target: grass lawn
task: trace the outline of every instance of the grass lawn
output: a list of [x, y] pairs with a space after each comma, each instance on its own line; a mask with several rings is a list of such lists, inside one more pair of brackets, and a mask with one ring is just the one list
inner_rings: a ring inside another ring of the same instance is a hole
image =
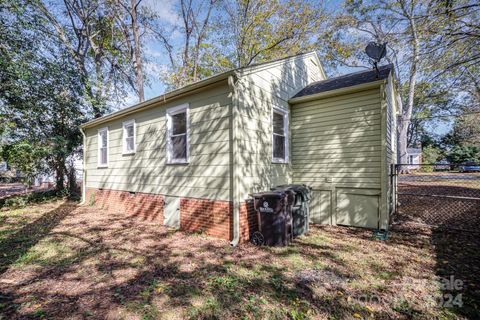
[[[169, 230], [159, 224], [127, 217], [122, 213], [109, 213], [93, 207], [80, 207], [71, 202], [56, 201], [20, 209], [0, 211], [0, 319], [58, 318], [81, 319], [314, 319], [433, 319], [474, 318], [480, 311], [478, 305], [479, 287], [475, 273], [479, 274], [478, 245], [470, 245], [473, 238], [460, 239], [448, 234], [438, 234], [428, 229], [407, 229], [394, 231], [387, 242], [371, 240], [371, 232], [359, 229], [335, 227], [313, 227], [309, 235], [295, 240], [294, 245], [284, 248], [258, 248], [246, 243], [234, 249], [225, 241]], [[464, 282], [455, 288], [441, 287], [442, 279], [451, 275]], [[454, 308], [445, 308], [449, 301]]]

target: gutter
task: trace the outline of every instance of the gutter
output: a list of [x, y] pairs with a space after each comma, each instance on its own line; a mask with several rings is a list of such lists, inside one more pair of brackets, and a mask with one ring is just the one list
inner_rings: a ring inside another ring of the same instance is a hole
[[232, 91], [232, 103], [231, 126], [230, 134], [231, 142], [231, 190], [231, 196], [233, 203], [233, 238], [229, 245], [236, 247], [240, 241], [240, 197], [238, 194], [239, 188], [237, 160], [238, 143], [237, 142], [237, 130], [238, 126], [236, 122], [238, 121], [238, 102], [236, 90], [236, 82], [240, 76], [236, 73], [228, 77], [228, 84]]
[[288, 102], [291, 104], [294, 104], [306, 102], [324, 98], [356, 92], [379, 87], [387, 81], [384, 79], [379, 80], [367, 83], [337, 89], [331, 90], [309, 95], [291, 98]]
[[82, 172], [82, 199], [80, 203], [80, 205], [84, 205], [86, 202], [86, 177], [87, 173], [86, 172], [86, 161], [85, 163], [86, 155], [86, 135], [84, 129], [80, 126], [80, 131], [83, 137], [83, 147]]

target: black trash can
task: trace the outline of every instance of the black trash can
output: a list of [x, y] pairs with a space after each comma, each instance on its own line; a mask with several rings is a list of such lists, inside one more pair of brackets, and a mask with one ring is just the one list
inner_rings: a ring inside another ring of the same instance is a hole
[[289, 191], [271, 191], [269, 192], [265, 192], [253, 194], [254, 200], [254, 206], [257, 213], [259, 230], [252, 235], [252, 242], [258, 245], [279, 246], [286, 246], [291, 242], [292, 236], [292, 219], [291, 212], [289, 209], [289, 202], [293, 201], [293, 192]]
[[311, 197], [311, 188], [305, 185], [301, 184], [292, 184], [288, 185], [283, 185], [272, 188], [272, 191], [294, 192], [294, 198], [291, 204], [291, 210], [293, 229], [293, 236], [296, 237], [308, 233], [309, 227], [309, 204]]

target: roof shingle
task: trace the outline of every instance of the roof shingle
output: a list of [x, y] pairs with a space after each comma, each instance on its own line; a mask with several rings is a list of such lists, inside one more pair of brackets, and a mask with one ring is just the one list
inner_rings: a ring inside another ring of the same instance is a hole
[[390, 73], [394, 65], [390, 64], [388, 65], [380, 66], [379, 68], [378, 77], [375, 69], [364, 71], [357, 72], [344, 75], [312, 83], [306, 87], [296, 94], [293, 98], [301, 97], [319, 93], [333, 90], [362, 84], [376, 81], [386, 79]]

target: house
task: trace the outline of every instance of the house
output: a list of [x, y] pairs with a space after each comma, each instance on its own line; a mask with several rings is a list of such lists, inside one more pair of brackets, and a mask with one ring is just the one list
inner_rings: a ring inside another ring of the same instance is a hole
[[[80, 190], [83, 177], [83, 160], [81, 156], [75, 153], [67, 158], [67, 167], [69, 171], [71, 166], [73, 166], [75, 175], [76, 183]], [[56, 173], [49, 171], [43, 171], [45, 172], [38, 173], [35, 177], [33, 186], [40, 188], [53, 188], [56, 183]], [[67, 173], [64, 177], [66, 184], [70, 178]]]
[[411, 170], [419, 170], [420, 166], [422, 163], [422, 149], [420, 148], [407, 148], [407, 153], [408, 169]]
[[128, 214], [154, 220], [182, 230], [203, 232], [212, 236], [232, 240], [232, 244], [247, 240], [256, 227], [257, 220], [250, 197], [250, 193], [268, 190], [273, 186], [289, 183], [303, 183], [312, 187], [311, 222], [387, 229], [393, 202], [389, 171], [395, 161], [397, 97], [393, 84], [393, 71], [391, 66], [380, 67], [379, 71], [369, 70], [327, 79], [317, 54], [312, 52], [249, 67], [228, 71], [83, 124], [81, 128], [84, 135], [84, 158], [83, 201], [88, 204], [95, 204], [107, 209], [122, 210]]
[[37, 175], [34, 179], [33, 186], [39, 188], [51, 188], [53, 187], [55, 183], [55, 179], [54, 175], [45, 173]]
[[23, 176], [21, 171], [10, 165], [5, 161], [0, 161], [0, 183], [7, 183], [16, 182], [20, 181]]
[[4, 172], [8, 171], [8, 166], [6, 161], [0, 161], [0, 173], [4, 173]]

